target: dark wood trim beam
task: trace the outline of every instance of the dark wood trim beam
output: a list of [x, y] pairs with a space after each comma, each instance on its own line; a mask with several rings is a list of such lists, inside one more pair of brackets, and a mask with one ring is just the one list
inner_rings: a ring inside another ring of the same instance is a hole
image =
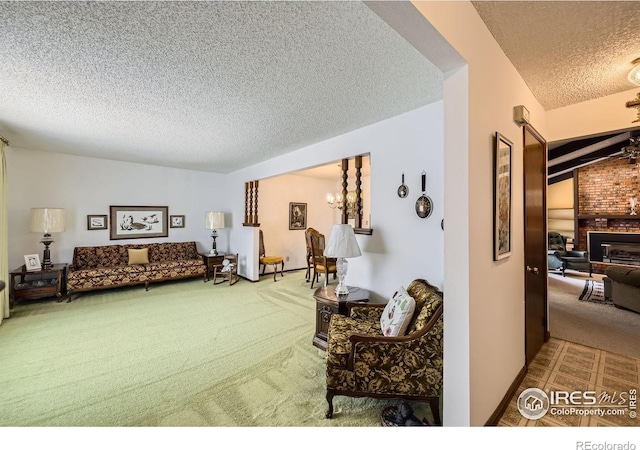
[[355, 182], [356, 186], [355, 213], [355, 228], [358, 229], [362, 228], [362, 197], [361, 199], [362, 192], [361, 183], [362, 156], [359, 155], [355, 157], [356, 180]]
[[347, 158], [343, 158], [341, 167], [342, 173], [342, 196], [341, 219], [341, 224], [348, 224], [347, 198], [348, 192], [348, 173], [349, 161]]

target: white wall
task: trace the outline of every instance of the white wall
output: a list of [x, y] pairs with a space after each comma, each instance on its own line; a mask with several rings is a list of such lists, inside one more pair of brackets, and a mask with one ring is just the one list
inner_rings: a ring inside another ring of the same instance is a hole
[[[468, 225], [457, 224], [450, 228], [449, 214], [446, 222], [447, 237], [445, 250], [450, 259], [446, 259], [445, 306], [453, 303], [459, 316], [452, 324], [449, 311], [445, 307], [445, 395], [444, 422], [450, 425], [483, 425], [495, 410], [524, 364], [524, 253], [522, 131], [513, 121], [513, 107], [522, 104], [529, 109], [534, 127], [545, 136], [546, 126], [544, 111], [488, 31], [470, 2], [414, 2], [415, 6], [468, 63], [468, 109], [464, 110], [464, 101], [454, 97], [460, 107], [449, 110], [447, 102], [457, 94], [447, 87], [450, 77], [445, 82], [446, 123], [445, 148], [446, 175], [445, 184], [447, 210], [456, 209], [456, 220]], [[493, 260], [493, 141], [497, 130], [513, 142], [512, 253], [510, 257], [497, 262]], [[458, 332], [466, 339], [464, 307], [468, 308], [468, 341], [447, 339]], [[469, 416], [465, 417], [464, 398], [455, 391], [459, 387], [462, 392], [469, 388]], [[468, 123], [468, 142], [461, 149], [448, 144], [465, 142], [457, 133], [466, 132], [464, 122]], [[464, 380], [447, 369], [449, 365], [469, 375], [468, 387], [463, 384]], [[458, 191], [460, 182], [467, 190], [458, 200], [448, 193]], [[459, 255], [459, 269], [455, 267], [454, 255]], [[455, 73], [451, 83], [460, 83], [455, 78], [465, 74]], [[456, 177], [456, 166], [461, 169]], [[464, 247], [468, 238], [468, 251]], [[463, 359], [468, 356], [468, 365]]]
[[[204, 215], [206, 211], [213, 210], [229, 211], [229, 201], [226, 194], [228, 188], [224, 183], [224, 175], [170, 168], [35, 151], [9, 147], [7, 153], [9, 201], [9, 264], [12, 269], [24, 264], [23, 255], [33, 253], [42, 255], [44, 247], [39, 242], [41, 236], [29, 231], [30, 207], [60, 207], [66, 210], [66, 232], [53, 235], [55, 243], [51, 245], [51, 257], [53, 262], [71, 262], [75, 246], [150, 242], [143, 239], [109, 240], [109, 230], [87, 230], [87, 214], [109, 214], [109, 205], [131, 205], [168, 206], [170, 215], [185, 215], [185, 228], [169, 228], [169, 236], [165, 238], [153, 238], [154, 242], [197, 241], [199, 251], [208, 251], [212, 244], [209, 231], [204, 228]], [[229, 230], [220, 230], [217, 244], [218, 250], [225, 251], [229, 248]]]
[[636, 98], [638, 94], [637, 87], [624, 92], [548, 111], [546, 115], [548, 126], [548, 132], [546, 137], [549, 142], [586, 136], [637, 127], [637, 123], [631, 123], [638, 118], [638, 110], [634, 108], [626, 108], [625, 103]]
[[[295, 175], [284, 175], [261, 180], [259, 186], [259, 213], [260, 227], [263, 231], [266, 253], [270, 255], [277, 255], [285, 257], [285, 270], [306, 268], [306, 247], [304, 230], [289, 230], [289, 202], [307, 203], [307, 227], [312, 227], [321, 232], [328, 238], [333, 222], [333, 211], [326, 202], [326, 194], [332, 191], [335, 182], [320, 179]], [[265, 273], [273, 272], [272, 266], [266, 268]]]
[[[358, 235], [357, 238], [364, 256], [350, 260], [347, 282], [370, 290], [375, 298], [389, 298], [400, 285], [406, 285], [415, 278], [425, 278], [441, 289], [443, 284], [443, 233], [439, 226], [443, 214], [443, 102], [433, 104], [328, 140], [306, 147], [294, 152], [230, 174], [230, 183], [236, 196], [234, 214], [243, 215], [244, 182], [269, 177], [323, 164], [359, 154], [371, 153], [371, 218], [374, 233], [370, 236]], [[434, 212], [429, 219], [420, 219], [415, 212], [415, 201], [420, 195], [420, 175], [423, 169], [427, 172], [427, 193], [434, 201]], [[403, 171], [410, 190], [409, 198], [401, 199], [396, 194]], [[270, 212], [260, 207], [260, 223], [271, 221]], [[285, 192], [285, 201], [293, 201], [298, 192]], [[235, 232], [232, 236], [232, 246], [235, 245]], [[258, 271], [256, 260], [253, 271]]]

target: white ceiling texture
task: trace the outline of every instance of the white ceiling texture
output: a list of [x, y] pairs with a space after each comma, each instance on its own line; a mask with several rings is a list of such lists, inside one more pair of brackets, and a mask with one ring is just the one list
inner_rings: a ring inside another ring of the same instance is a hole
[[[227, 173], [437, 101], [442, 98], [442, 73], [363, 3], [355, 1], [233, 2], [126, 2], [0, 2], [0, 132], [16, 147], [216, 172]], [[551, 109], [631, 89], [626, 77], [633, 59], [640, 56], [640, 43], [635, 26], [640, 18], [640, 2], [591, 1], [573, 2], [548, 2], [482, 1], [473, 3], [485, 23], [541, 104]]]
[[0, 132], [17, 147], [225, 173], [232, 171], [426, 105], [442, 98], [442, 73], [362, 2], [213, 2], [0, 2], [0, 48], [2, 100], [0, 104]]

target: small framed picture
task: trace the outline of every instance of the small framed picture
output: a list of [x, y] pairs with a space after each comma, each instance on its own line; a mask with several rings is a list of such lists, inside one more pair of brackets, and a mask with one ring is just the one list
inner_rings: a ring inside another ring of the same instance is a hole
[[170, 218], [170, 228], [184, 228], [185, 226], [185, 216], [183, 215], [171, 215]]
[[107, 230], [107, 215], [87, 215], [87, 230]]
[[289, 202], [289, 230], [304, 230], [308, 227], [306, 226], [307, 220], [307, 203], [297, 203]]
[[33, 254], [29, 255], [24, 255], [25, 264], [26, 270], [30, 272], [34, 271], [38, 271], [42, 270], [40, 259], [38, 254]]

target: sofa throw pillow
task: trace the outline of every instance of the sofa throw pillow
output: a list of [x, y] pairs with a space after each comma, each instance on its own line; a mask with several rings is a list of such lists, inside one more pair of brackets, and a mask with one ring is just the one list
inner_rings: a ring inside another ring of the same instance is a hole
[[148, 252], [148, 248], [144, 248], [142, 249], [128, 249], [128, 254], [129, 258], [128, 265], [136, 265], [147, 264], [149, 263]]
[[401, 287], [388, 302], [380, 318], [381, 329], [384, 336], [400, 336], [405, 334], [414, 312], [416, 304], [415, 299], [408, 294], [404, 287]]

